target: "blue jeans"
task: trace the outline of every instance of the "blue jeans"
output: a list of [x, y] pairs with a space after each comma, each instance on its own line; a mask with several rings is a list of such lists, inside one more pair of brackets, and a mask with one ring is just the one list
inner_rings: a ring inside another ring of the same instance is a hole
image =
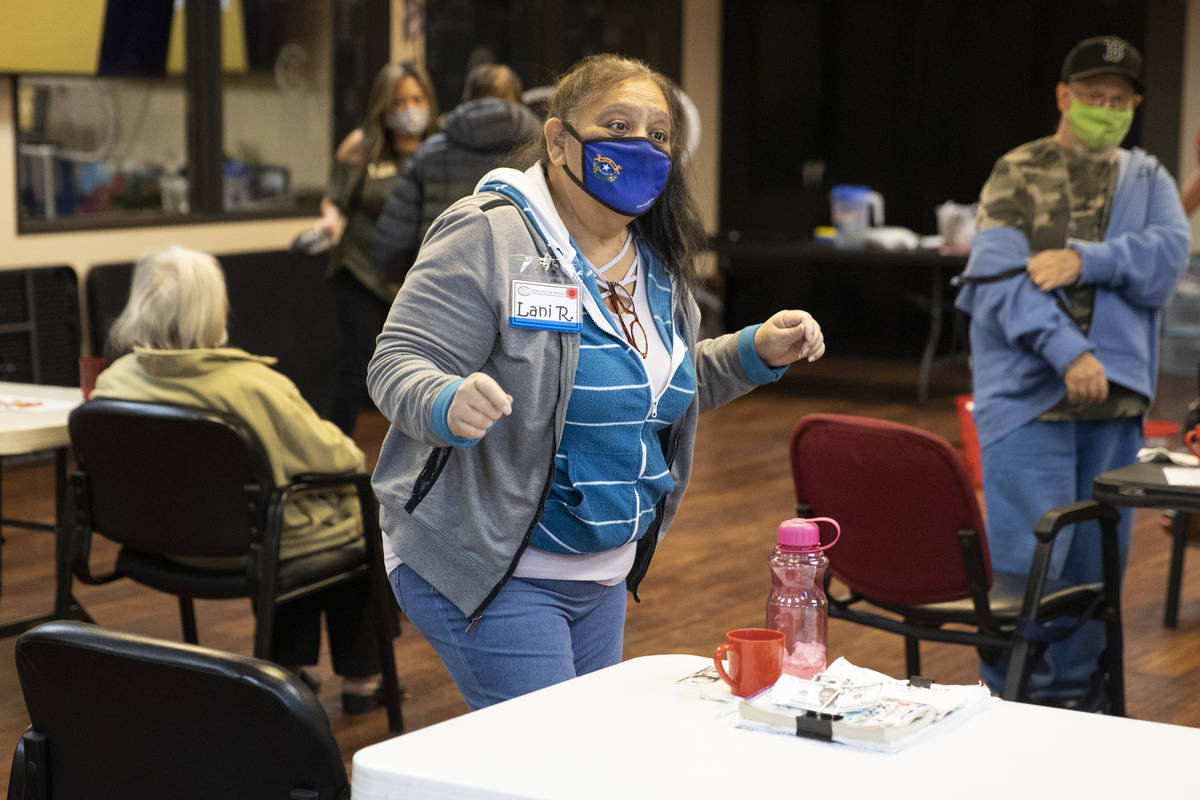
[[511, 578], [487, 607], [481, 620], [468, 635], [466, 616], [407, 565], [400, 565], [389, 576], [400, 609], [438, 653], [471, 711], [621, 662], [626, 603], [624, 582], [608, 587], [594, 582]]
[[[1050, 422], [1034, 420], [982, 449], [983, 486], [987, 515], [987, 537], [993, 569], [1028, 574], [1036, 542], [1032, 529], [1042, 514], [1055, 507], [1091, 497], [1095, 475], [1133, 462], [1143, 441], [1141, 418], [1122, 418], [1096, 421]], [[1048, 647], [1041, 663], [1036, 665], [1028, 687], [1032, 696], [1047, 699], [1064, 699], [1083, 695], [1098, 666], [1097, 660], [1105, 646], [1104, 624], [1093, 620], [1064, 640]], [[1062, 530], [1055, 540], [1048, 576], [1078, 583], [1102, 580], [1101, 546], [1097, 522], [1088, 522]], [[1133, 519], [1132, 510], [1124, 509], [1118, 524], [1120, 571], [1123, 576], [1129, 550]], [[1007, 660], [992, 667], [981, 663], [980, 675], [994, 692], [1002, 691], [1007, 670]]]

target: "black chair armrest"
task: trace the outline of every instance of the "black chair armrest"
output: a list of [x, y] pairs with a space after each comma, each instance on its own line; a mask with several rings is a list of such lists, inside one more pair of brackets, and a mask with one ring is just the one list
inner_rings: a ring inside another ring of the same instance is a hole
[[[1029, 571], [1020, 616], [1017, 622], [1018, 634], [1024, 630], [1011, 654], [1008, 676], [1002, 697], [1011, 701], [1024, 694], [1025, 687], [1017, 676], [1025, 672], [1019, 665], [1026, 663], [1031, 647], [1031, 635], [1036, 627], [1037, 613], [1044, 591], [1054, 539], [1062, 528], [1081, 522], [1095, 520], [1099, 522], [1102, 548], [1102, 562], [1104, 593], [1103, 601], [1106, 614], [1118, 620], [1120, 616], [1120, 580], [1116, 526], [1120, 514], [1114, 507], [1092, 500], [1084, 500], [1054, 508], [1046, 512], [1035, 525], [1034, 532], [1038, 540]], [[1110, 646], [1121, 647], [1120, 642], [1109, 642]]]
[[370, 473], [351, 471], [339, 473], [306, 473], [295, 476], [284, 490], [284, 499], [297, 491], [329, 488], [354, 487], [363, 507], [364, 521], [368, 527], [378, 528], [377, 513], [367, 514], [369, 506], [378, 506], [373, 492]]
[[46, 800], [50, 797], [48, 779], [47, 735], [37, 732], [30, 726], [26, 730], [15, 748], [7, 800]]
[[1037, 597], [1031, 599], [1028, 589], [1023, 616], [1033, 607], [1030, 602], [1039, 600], [1049, 563], [1049, 552], [1054, 538], [1063, 527], [1080, 522], [1094, 520], [1098, 522], [1101, 541], [1102, 567], [1102, 578], [1105, 588], [1105, 605], [1110, 613], [1119, 615], [1120, 601], [1120, 560], [1117, 527], [1120, 517], [1119, 511], [1112, 506], [1095, 500], [1085, 500], [1051, 509], [1034, 525], [1039, 544], [1033, 560], [1031, 573], [1037, 573]]
[[[1085, 500], [1057, 507], [1046, 512], [1035, 525], [1034, 533], [1041, 542], [1051, 542], [1062, 528], [1084, 521], [1095, 520], [1102, 522], [1109, 521], [1114, 525], [1120, 516], [1113, 507], [1091, 500]], [[1101, 530], [1105, 529], [1102, 523]]]
[[1031, 563], [1021, 613], [1023, 619], [1031, 621], [1036, 618], [1036, 612], [1042, 596], [1049, 568], [1052, 545], [1059, 531], [1066, 526], [1094, 519], [1100, 523], [1105, 579], [1106, 583], [1116, 576], [1116, 523], [1119, 517], [1118, 512], [1112, 507], [1093, 500], [1084, 500], [1054, 508], [1046, 512], [1034, 526], [1034, 533], [1038, 540]]
[[[88, 514], [89, 502], [87, 498], [88, 488], [86, 476], [79, 472], [70, 475], [61, 513], [61, 524], [56, 532], [56, 561], [60, 561], [59, 570], [65, 570], [58, 580], [66, 579], [67, 573], [73, 574], [81, 581], [89, 585], [104, 585], [124, 576], [114, 569], [97, 575], [92, 572], [90, 560], [92, 530]], [[55, 612], [60, 618], [66, 614], [66, 607]]]
[[295, 476], [283, 490], [284, 501], [294, 493], [305, 490], [353, 487], [359, 499], [368, 549], [374, 559], [378, 554], [379, 543], [378, 502], [373, 491], [370, 474], [356, 471], [337, 473], [305, 473]]
[[25, 800], [25, 781], [24, 738], [18, 740], [14, 752], [10, 770], [10, 779], [7, 794], [7, 800]]
[[353, 485], [357, 483], [360, 476], [370, 478], [364, 473], [352, 471], [333, 473], [304, 473], [295, 476], [286, 488], [289, 493], [301, 490], [327, 488], [334, 488]]

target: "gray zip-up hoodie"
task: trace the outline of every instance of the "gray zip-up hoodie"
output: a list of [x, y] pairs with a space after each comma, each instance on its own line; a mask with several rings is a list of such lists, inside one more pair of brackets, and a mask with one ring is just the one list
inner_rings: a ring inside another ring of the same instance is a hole
[[[494, 170], [480, 181], [481, 188], [494, 181], [512, 186], [528, 202], [525, 212], [497, 194], [484, 190], [453, 204], [431, 227], [417, 260], [393, 304], [368, 369], [368, 388], [375, 403], [391, 422], [372, 482], [381, 503], [381, 524], [396, 555], [476, 623], [515, 567], [548, 492], [579, 353], [579, 334], [510, 326], [511, 280], [532, 278], [520, 268], [548, 253], [563, 267], [558, 281], [570, 280], [581, 286], [575, 251], [552, 203], [540, 164], [523, 173], [509, 169]], [[699, 310], [687, 287], [673, 280], [672, 305], [676, 323], [694, 357], [698, 388], [695, 402], [664, 437], [664, 450], [676, 488], [660, 502], [656, 519], [640, 542], [627, 585], [634, 595], [658, 541], [664, 536], [689, 482], [697, 416], [756, 387], [739, 355], [738, 333], [698, 342]], [[477, 371], [490, 375], [513, 398], [511, 415], [499, 419], [475, 447], [454, 449], [433, 432], [430, 415], [436, 397], [449, 383]], [[766, 368], [761, 362], [749, 368], [761, 376]]]

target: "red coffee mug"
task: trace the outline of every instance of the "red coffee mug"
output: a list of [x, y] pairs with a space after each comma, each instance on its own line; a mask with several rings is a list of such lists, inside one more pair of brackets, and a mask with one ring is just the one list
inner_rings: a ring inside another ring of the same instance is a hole
[[[726, 635], [726, 642], [716, 648], [713, 659], [716, 671], [730, 687], [733, 694], [742, 697], [747, 697], [776, 682], [782, 671], [785, 636], [781, 631], [758, 628], [730, 630]], [[724, 670], [723, 659], [727, 655], [729, 663], [729, 671]]]
[[1198, 445], [1197, 440], [1198, 436], [1200, 436], [1200, 425], [1186, 432], [1185, 439], [1186, 445], [1193, 455], [1195, 455], [1200, 459], [1200, 445]]

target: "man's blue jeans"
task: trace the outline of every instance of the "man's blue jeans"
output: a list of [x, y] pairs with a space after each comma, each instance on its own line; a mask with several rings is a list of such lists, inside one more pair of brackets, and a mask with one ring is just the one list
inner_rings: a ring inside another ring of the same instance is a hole
[[511, 578], [484, 611], [482, 619], [468, 635], [466, 616], [407, 565], [401, 565], [389, 575], [400, 609], [438, 653], [471, 711], [621, 662], [626, 601], [625, 583], [607, 586], [593, 582]]
[[[1133, 462], [1143, 442], [1141, 417], [1075, 422], [1049, 422], [1034, 420], [982, 449], [983, 485], [987, 514], [986, 529], [993, 570], [1028, 574], [1036, 542], [1033, 526], [1046, 511], [1058, 506], [1093, 497], [1093, 479], [1098, 474]], [[1094, 620], [1064, 640], [1049, 646], [1041, 664], [1036, 666], [1029, 685], [1030, 695], [1049, 700], [1083, 696], [1105, 645], [1103, 624]], [[1055, 540], [1048, 577], [1077, 582], [1099, 581], [1102, 577], [1101, 548], [1098, 523], [1088, 522], [1062, 530]], [[1133, 518], [1132, 510], [1124, 509], [1118, 527], [1120, 571], [1123, 576], [1129, 550]], [[1006, 659], [993, 668], [981, 663], [980, 675], [993, 691], [1002, 691], [1008, 664]]]

